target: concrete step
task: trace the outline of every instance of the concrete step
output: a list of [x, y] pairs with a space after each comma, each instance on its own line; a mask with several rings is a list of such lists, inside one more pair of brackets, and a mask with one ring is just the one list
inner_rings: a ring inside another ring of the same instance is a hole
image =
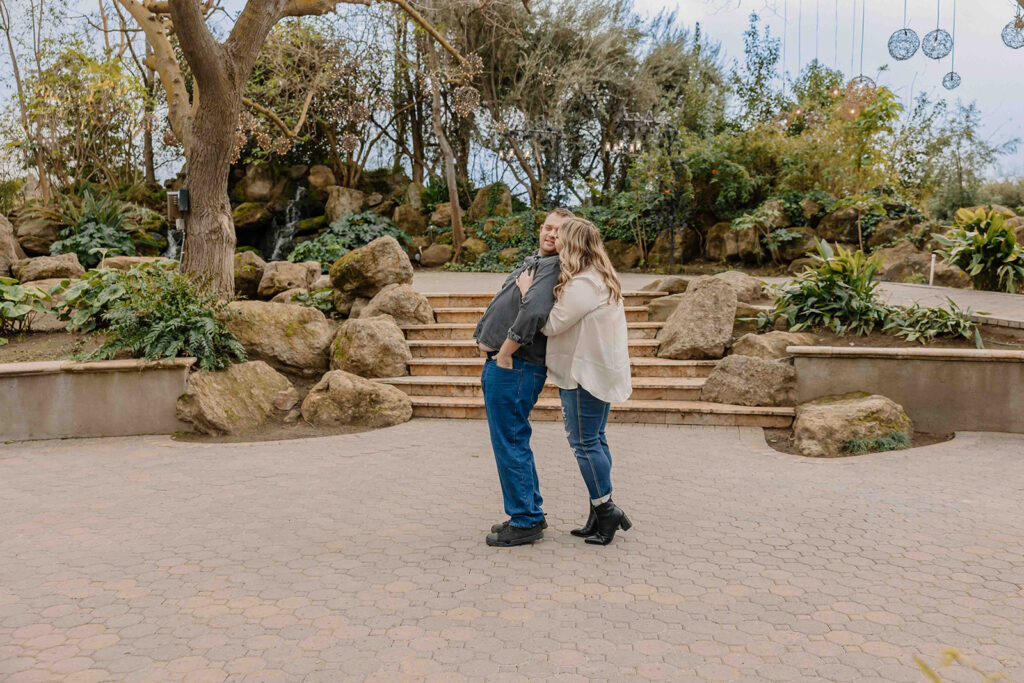
[[[457, 339], [455, 340], [410, 340], [408, 344], [413, 358], [469, 358], [481, 356], [476, 341], [469, 339]], [[652, 357], [656, 355], [660, 343], [654, 339], [632, 339], [628, 341], [630, 357]]]
[[[667, 377], [688, 378], [707, 377], [713, 370], [717, 361], [711, 360], [671, 360], [652, 357], [634, 357], [630, 359], [632, 377], [635, 381], [638, 377]], [[485, 359], [481, 357], [473, 358], [414, 358], [408, 363], [410, 375], [417, 376], [480, 376]]]
[[[482, 316], [486, 309], [486, 305], [475, 307], [434, 307], [437, 323], [471, 323], [475, 325]], [[644, 306], [625, 306], [625, 313], [627, 322], [648, 322], [648, 308]]]
[[[483, 398], [482, 388], [479, 376], [410, 376], [379, 379], [375, 381], [395, 386], [411, 396]], [[634, 377], [632, 381], [633, 389], [632, 400], [645, 400], [694, 401], [699, 399], [700, 391], [705, 378], [665, 377]], [[545, 386], [541, 394], [542, 398], [555, 398], [559, 396], [558, 389], [549, 381]]]
[[[696, 401], [631, 400], [612, 405], [609, 422], [663, 424], [766, 427], [771, 428], [785, 428], [791, 426], [795, 412], [795, 408], [763, 407], [749, 407]], [[411, 396], [414, 417], [458, 419], [486, 419], [483, 398], [455, 397]], [[562, 420], [560, 400], [553, 398], [541, 398], [532, 413], [531, 421], [558, 421]]]
[[[494, 296], [495, 292], [479, 292], [477, 293], [425, 293], [425, 295], [433, 308], [469, 308], [486, 307]], [[645, 306], [653, 299], [668, 294], [665, 292], [632, 291], [623, 293], [624, 305], [628, 307], [633, 306]]]
[[[410, 325], [401, 327], [410, 341], [437, 340], [463, 340], [472, 339], [476, 323], [436, 323], [434, 324]], [[629, 339], [653, 339], [664, 324], [660, 322], [635, 322], [627, 324]]]

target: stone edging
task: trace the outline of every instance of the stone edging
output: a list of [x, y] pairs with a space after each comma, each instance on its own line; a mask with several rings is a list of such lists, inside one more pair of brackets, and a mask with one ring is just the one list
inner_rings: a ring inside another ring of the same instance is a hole
[[54, 361], [41, 361], [0, 364], [0, 377], [10, 377], [55, 374], [67, 372], [80, 373], [116, 372], [140, 371], [150, 369], [161, 369], [181, 367], [189, 368], [196, 362], [195, 358], [186, 357], [153, 361], [148, 361], [140, 359], [129, 359], [81, 362], [68, 360]]
[[786, 350], [787, 355], [803, 357], [822, 357], [871, 358], [914, 360], [940, 360], [1004, 362], [1024, 362], [1024, 351], [1011, 351], [980, 349], [910, 348], [860, 347], [810, 346], [789, 346]]

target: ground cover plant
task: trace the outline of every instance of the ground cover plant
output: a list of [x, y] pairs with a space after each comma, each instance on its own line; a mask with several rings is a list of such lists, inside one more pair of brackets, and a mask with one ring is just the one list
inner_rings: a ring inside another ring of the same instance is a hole
[[960, 267], [971, 277], [976, 289], [1014, 293], [1024, 290], [1024, 245], [1018, 244], [1014, 229], [1007, 224], [1004, 216], [995, 210], [979, 208], [974, 210], [962, 209], [956, 213], [956, 225], [944, 235], [936, 235], [935, 239], [945, 248], [940, 251], [947, 263]]
[[293, 262], [318, 261], [324, 273], [328, 272], [332, 264], [350, 251], [363, 246], [382, 236], [390, 236], [396, 238], [401, 244], [408, 244], [409, 236], [393, 224], [390, 220], [372, 212], [346, 213], [334, 221], [319, 235], [312, 239], [298, 244], [288, 256], [288, 260]]
[[0, 345], [6, 344], [8, 336], [28, 331], [35, 316], [46, 312], [46, 303], [50, 298], [48, 294], [35, 287], [28, 287], [11, 278], [0, 277]]

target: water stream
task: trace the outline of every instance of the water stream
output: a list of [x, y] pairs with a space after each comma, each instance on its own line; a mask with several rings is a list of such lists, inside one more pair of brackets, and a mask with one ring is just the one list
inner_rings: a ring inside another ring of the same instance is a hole
[[271, 246], [268, 261], [275, 261], [284, 260], [294, 247], [294, 240], [297, 224], [300, 218], [300, 202], [306, 190], [304, 186], [297, 186], [294, 198], [288, 202], [283, 219], [275, 216], [271, 226], [269, 238], [267, 243]]

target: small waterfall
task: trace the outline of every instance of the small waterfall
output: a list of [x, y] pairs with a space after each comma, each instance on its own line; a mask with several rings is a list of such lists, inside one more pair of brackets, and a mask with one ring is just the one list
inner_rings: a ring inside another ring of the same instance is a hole
[[163, 255], [167, 258], [180, 261], [184, 239], [184, 219], [179, 218], [175, 220], [175, 225], [168, 228], [167, 237], [168, 246]]
[[306, 190], [304, 186], [297, 186], [294, 198], [290, 200], [285, 210], [283, 221], [279, 218], [274, 219], [271, 229], [271, 236], [269, 242], [272, 246], [270, 250], [270, 261], [284, 260], [290, 252], [294, 246], [294, 240], [297, 224], [300, 218], [300, 210], [299, 203]]

